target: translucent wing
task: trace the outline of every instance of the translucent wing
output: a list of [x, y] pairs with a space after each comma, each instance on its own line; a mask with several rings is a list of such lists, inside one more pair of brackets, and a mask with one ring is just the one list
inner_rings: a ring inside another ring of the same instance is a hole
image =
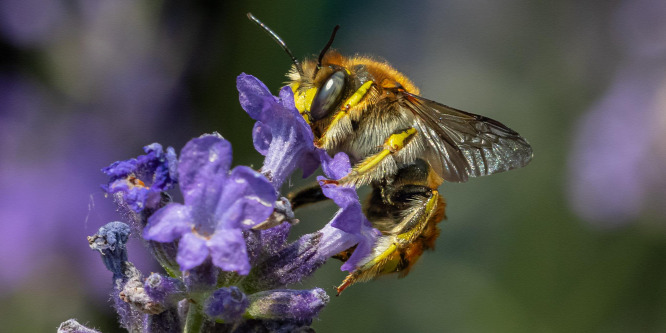
[[407, 109], [415, 116], [414, 125], [421, 135], [427, 150], [426, 158], [437, 173], [447, 181], [454, 182], [466, 182], [468, 178], [488, 175], [522, 167], [528, 164], [532, 157], [532, 148], [519, 134], [499, 122], [489, 118], [459, 110], [441, 104], [401, 90], [399, 94], [398, 102], [403, 109]]

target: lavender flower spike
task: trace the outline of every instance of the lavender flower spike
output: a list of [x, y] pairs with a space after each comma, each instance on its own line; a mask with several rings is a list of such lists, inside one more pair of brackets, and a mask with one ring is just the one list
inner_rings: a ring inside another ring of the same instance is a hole
[[230, 144], [218, 134], [200, 136], [188, 142], [181, 152], [178, 168], [179, 183], [184, 199], [184, 204], [171, 203], [155, 212], [149, 219], [143, 234], [145, 239], [160, 242], [171, 242], [179, 239], [178, 253], [176, 259], [182, 270], [189, 270], [201, 264], [210, 256], [214, 265], [226, 271], [234, 271], [244, 275], [248, 273], [250, 269], [246, 245], [242, 231], [247, 230], [260, 223], [271, 215], [276, 198], [276, 194], [270, 183], [264, 176], [248, 167], [239, 166], [230, 171], [232, 153]]
[[304, 176], [310, 175], [319, 165], [319, 161], [314, 144], [314, 136], [309, 126], [295, 107], [293, 93], [289, 87], [285, 87], [280, 90], [279, 97], [274, 97], [263, 83], [251, 75], [241, 74], [237, 79], [237, 86], [241, 106], [256, 122], [253, 131], [253, 139], [256, 150], [266, 157], [261, 171], [270, 179], [276, 191], [279, 191], [280, 187], [286, 178], [299, 166], [303, 170]]

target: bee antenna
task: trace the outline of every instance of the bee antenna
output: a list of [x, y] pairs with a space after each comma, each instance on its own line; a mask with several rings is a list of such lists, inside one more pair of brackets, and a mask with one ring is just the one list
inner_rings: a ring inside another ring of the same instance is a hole
[[319, 57], [318, 58], [318, 62], [313, 75], [313, 79], [316, 75], [321, 66], [323, 58], [331, 46], [334, 40], [337, 30], [341, 27], [338, 25], [336, 25], [333, 30], [333, 31], [329, 40], [320, 53]]
[[289, 55], [297, 70], [301, 77], [303, 77], [304, 73], [301, 65], [297, 58], [291, 52], [284, 41], [271, 29], [258, 19], [251, 13], [247, 12], [247, 17], [258, 25], [272, 37], [283, 49]]

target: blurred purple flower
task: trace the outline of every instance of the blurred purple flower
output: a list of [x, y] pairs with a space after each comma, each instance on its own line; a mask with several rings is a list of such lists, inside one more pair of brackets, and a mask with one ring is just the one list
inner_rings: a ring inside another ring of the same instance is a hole
[[[0, 32], [9, 55], [0, 75], [0, 188], [12, 190], [12, 196], [0, 204], [0, 220], [13, 222], [0, 225], [0, 253], [16, 251], [16, 255], [0, 257], [0, 264], [11, 269], [0, 270], [0, 295], [18, 290], [30, 283], [43, 284], [51, 274], [65, 274], [57, 270], [67, 268], [69, 274], [82, 276], [77, 283], [92, 284], [96, 287], [83, 288], [103, 303], [107, 298], [105, 271], [97, 256], [85, 251], [85, 236], [91, 234], [90, 227], [116, 219], [117, 215], [111, 204], [97, 204], [99, 196], [93, 187], [105, 180], [96, 170], [109, 163], [109, 156], [125, 156], [140, 143], [154, 141], [168, 119], [165, 115], [178, 92], [183, 65], [182, 59], [190, 50], [182, 42], [186, 35], [176, 35], [158, 26], [163, 20], [146, 18], [155, 16], [154, 10], [143, 1], [85, 1], [9, 0], [0, 2]], [[136, 265], [148, 268], [155, 266], [154, 262], [144, 251], [133, 251]], [[175, 138], [189, 129], [185, 120], [180, 127], [170, 129], [169, 135]], [[128, 248], [144, 249], [139, 242], [129, 241]], [[31, 61], [25, 62], [25, 52], [29, 52]]]
[[66, 17], [62, 3], [58, 0], [3, 0], [0, 4], [0, 32], [14, 42], [20, 45], [29, 47], [38, 45], [47, 42], [62, 26]]
[[172, 188], [177, 181], [176, 171], [177, 167], [177, 160], [175, 151], [172, 147], [168, 147], [166, 153], [158, 142], [144, 147], [145, 155], [125, 161], [118, 161], [101, 170], [111, 178], [108, 185], [103, 185], [103, 189], [109, 194], [122, 193], [124, 201], [133, 210], [138, 213], [147, 208], [157, 208], [161, 198], [161, 192]]
[[630, 57], [653, 57], [658, 58], [662, 56], [666, 53], [666, 23], [664, 19], [666, 16], [666, 2], [659, 0], [625, 0], [617, 5], [614, 15], [614, 22], [613, 31], [616, 40], [624, 52]]
[[230, 171], [231, 161], [231, 145], [219, 135], [205, 135], [189, 142], [182, 150], [178, 168], [180, 187], [184, 197], [184, 204], [172, 203], [160, 209], [148, 219], [148, 224], [143, 235], [145, 239], [161, 242], [179, 241], [177, 260], [183, 270], [189, 270], [201, 264], [210, 254], [215, 265], [226, 271], [235, 271], [241, 274], [248, 274], [250, 267], [245, 241], [242, 232], [267, 219], [272, 213], [276, 195], [270, 183], [262, 175], [248, 167], [239, 166]]
[[666, 130], [666, 100], [663, 96], [666, 89], [666, 47], [660, 42], [666, 34], [666, 21], [662, 19], [666, 11], [666, 4], [660, 1], [648, 0], [626, 1], [616, 10], [615, 21], [618, 41], [625, 50], [627, 58], [617, 72], [613, 83], [604, 95], [582, 118], [576, 131], [570, 162], [570, 200], [575, 212], [589, 222], [606, 227], [625, 224], [638, 217], [649, 205], [651, 198], [656, 198], [657, 207], [663, 207], [666, 181], [663, 171], [666, 167], [666, 146], [664, 142]]

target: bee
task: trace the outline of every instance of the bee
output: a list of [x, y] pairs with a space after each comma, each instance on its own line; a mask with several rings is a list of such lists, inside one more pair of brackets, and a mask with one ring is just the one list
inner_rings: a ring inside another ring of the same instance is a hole
[[[516, 132], [496, 120], [453, 108], [420, 96], [419, 90], [411, 80], [387, 63], [363, 56], [346, 57], [330, 48], [339, 26], [335, 27], [329, 40], [316, 59], [307, 59], [301, 63], [293, 55], [281, 38], [249, 12], [248, 17], [264, 29], [291, 57], [293, 64], [287, 76], [295, 98], [295, 106], [312, 128], [316, 146], [324, 149], [332, 156], [338, 152], [346, 152], [352, 165], [352, 171], [337, 182], [356, 186], [371, 185], [372, 192], [364, 207], [366, 218], [382, 233], [370, 254], [355, 271], [351, 272], [337, 289], [338, 294], [352, 284], [396, 272], [401, 277], [406, 276], [425, 250], [432, 250], [440, 231], [437, 225], [445, 216], [445, 203], [438, 190], [443, 182], [465, 182], [471, 177], [479, 177], [526, 166], [532, 158], [532, 149], [528, 142]], [[291, 195], [293, 209], [327, 199], [317, 185]], [[353, 252], [353, 248], [335, 256], [345, 261]]]

